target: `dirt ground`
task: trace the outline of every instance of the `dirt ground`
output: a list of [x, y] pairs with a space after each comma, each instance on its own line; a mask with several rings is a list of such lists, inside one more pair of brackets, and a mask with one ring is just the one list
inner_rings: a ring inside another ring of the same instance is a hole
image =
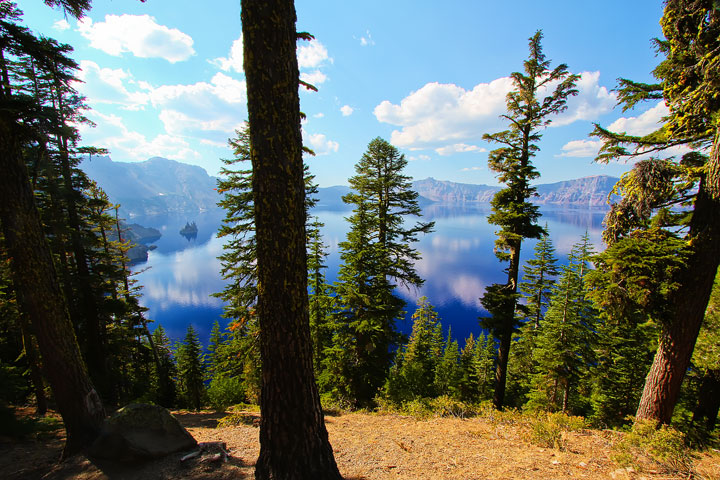
[[[541, 448], [529, 443], [526, 426], [490, 418], [435, 418], [424, 420], [401, 416], [360, 413], [344, 413], [326, 416], [327, 427], [340, 471], [347, 480], [414, 479], [460, 479], [464, 480], [495, 479], [641, 479], [666, 480], [686, 478], [720, 480], [720, 452], [714, 450], [696, 455], [692, 476], [650, 470], [640, 472], [620, 468], [610, 460], [611, 445], [619, 438], [616, 432], [589, 430], [565, 433], [566, 449]], [[0, 438], [0, 479], [92, 480], [153, 479], [253, 479], [254, 463], [259, 453], [257, 412], [243, 412], [244, 424], [216, 429], [218, 420], [225, 415], [208, 411], [198, 413], [174, 412], [198, 442], [225, 441], [230, 456], [227, 462], [209, 460], [207, 455], [181, 462], [182, 452], [160, 460], [127, 466], [100, 462], [78, 455], [61, 464], [57, 463], [63, 444], [63, 429], [22, 441]]]

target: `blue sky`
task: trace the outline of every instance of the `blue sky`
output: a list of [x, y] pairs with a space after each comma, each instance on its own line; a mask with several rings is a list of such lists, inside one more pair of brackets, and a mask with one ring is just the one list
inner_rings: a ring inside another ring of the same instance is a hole
[[[511, 72], [520, 70], [527, 55], [527, 40], [538, 28], [544, 31], [543, 51], [554, 64], [566, 63], [571, 72], [581, 74], [580, 93], [545, 132], [535, 161], [542, 184], [596, 174], [618, 175], [630, 168], [628, 164], [595, 165], [592, 160], [599, 144], [588, 136], [594, 122], [636, 135], [652, 131], [667, 110], [662, 102], [647, 104], [624, 114], [615, 107], [614, 89], [618, 76], [649, 82], [657, 60], [650, 39], [659, 36], [660, 0], [603, 0], [495, 1], [367, 0], [362, 2], [297, 0], [298, 30], [311, 32], [317, 40], [297, 44], [302, 77], [319, 88], [318, 92], [301, 91], [301, 108], [308, 116], [303, 125], [304, 142], [318, 153], [307, 161], [321, 186], [346, 184], [368, 143], [378, 135], [392, 142], [409, 158], [407, 173], [417, 179], [431, 177], [458, 182], [496, 184], [495, 175], [487, 169], [487, 152], [495, 147], [484, 142], [481, 135], [505, 129], [501, 120]], [[142, 161], [155, 155], [202, 166], [213, 176], [220, 170], [220, 158], [232, 157], [226, 141], [247, 117], [242, 52], [239, 0], [190, 1], [186, 0], [94, 0], [91, 14], [79, 22], [37, 0], [19, 0], [25, 22], [33, 31], [73, 45], [84, 83], [77, 85], [92, 108], [87, 115], [98, 127], [81, 129], [85, 144], [108, 147], [114, 161]]]

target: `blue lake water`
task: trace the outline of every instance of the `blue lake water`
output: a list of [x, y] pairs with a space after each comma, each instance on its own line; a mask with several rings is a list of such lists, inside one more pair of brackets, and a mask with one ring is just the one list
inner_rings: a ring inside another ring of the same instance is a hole
[[[222, 253], [223, 239], [218, 239], [216, 233], [223, 216], [223, 212], [209, 212], [191, 216], [156, 216], [131, 219], [144, 226], [158, 228], [162, 234], [146, 263], [135, 266], [136, 278], [144, 287], [141, 304], [149, 309], [148, 317], [165, 328], [171, 339], [181, 340], [188, 325], [193, 324], [205, 346], [213, 323], [217, 319], [223, 328], [227, 322], [222, 316], [222, 302], [210, 294], [223, 290], [224, 282], [220, 276], [221, 265], [217, 257]], [[397, 325], [402, 332], [409, 333], [411, 326], [410, 317], [420, 296], [427, 296], [438, 312], [445, 330], [451, 325], [454, 338], [465, 339], [470, 333], [479, 334], [478, 317], [484, 312], [479, 301], [487, 285], [505, 280], [504, 267], [493, 254], [496, 227], [487, 223], [486, 218], [490, 211], [489, 205], [457, 206], [432, 205], [425, 208], [423, 220], [435, 220], [435, 231], [423, 237], [415, 245], [423, 257], [415, 266], [425, 283], [420, 289], [398, 289], [397, 293], [407, 302], [407, 319]], [[601, 235], [604, 209], [543, 208], [540, 223], [546, 224], [558, 256], [562, 262], [572, 247], [586, 231], [597, 250], [602, 249]], [[325, 225], [322, 232], [328, 252], [326, 277], [329, 283], [335, 282], [340, 260], [338, 243], [344, 241], [348, 228], [345, 218], [352, 212], [332, 210], [315, 210], [312, 215], [317, 215]], [[196, 221], [198, 232], [196, 238], [186, 238], [179, 233], [187, 221]], [[532, 257], [535, 241], [525, 241], [522, 253], [523, 262]]]

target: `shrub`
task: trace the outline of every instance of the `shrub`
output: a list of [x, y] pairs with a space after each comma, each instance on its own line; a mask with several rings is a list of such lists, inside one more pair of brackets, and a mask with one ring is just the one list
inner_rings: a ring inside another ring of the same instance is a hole
[[685, 437], [683, 433], [666, 425], [658, 426], [657, 422], [650, 420], [641, 420], [634, 423], [632, 428], [621, 441], [614, 445], [611, 459], [621, 466], [631, 466], [640, 471], [644, 470], [648, 465], [652, 468], [660, 468], [669, 473], [675, 473], [690, 474], [692, 470], [692, 457], [690, 451], [685, 444]]
[[229, 377], [219, 376], [212, 379], [208, 389], [208, 396], [210, 404], [216, 411], [223, 411], [230, 406], [244, 401], [245, 394], [241, 379], [237, 377]]
[[530, 442], [541, 447], [552, 448], [556, 448], [562, 450], [566, 449], [566, 441], [564, 437], [564, 432], [575, 431], [585, 428], [585, 422], [583, 418], [570, 416], [563, 413], [551, 413], [546, 416], [537, 417], [531, 421]]

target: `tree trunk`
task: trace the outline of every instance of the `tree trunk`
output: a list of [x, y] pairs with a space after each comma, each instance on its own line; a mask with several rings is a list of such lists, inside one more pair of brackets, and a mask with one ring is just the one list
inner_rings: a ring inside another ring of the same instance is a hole
[[258, 290], [258, 311], [262, 368], [260, 450], [255, 473], [256, 479], [340, 479], [325, 425], [318, 392], [314, 381], [308, 314], [304, 186], [298, 88], [299, 80], [296, 52], [295, 8], [292, 0], [242, 0], [242, 20], [245, 70], [247, 85], [257, 250]]
[[19, 307], [33, 323], [42, 357], [45, 375], [52, 388], [55, 400], [64, 422], [67, 436], [63, 457], [76, 453], [95, 438], [105, 416], [103, 405], [88, 376], [68, 314], [64, 298], [57, 280], [51, 253], [44, 235], [26, 168], [21, 156], [20, 135], [13, 121], [5, 117], [0, 119], [0, 164], [2, 171], [0, 178], [0, 217], [8, 253], [11, 259], [11, 269], [18, 296]]
[[36, 415], [45, 415], [47, 411], [47, 399], [45, 395], [43, 376], [42, 376], [40, 362], [31, 330], [31, 326], [26, 314], [23, 312], [19, 312], [20, 316], [20, 324], [24, 350], [30, 372], [30, 376], [35, 394], [36, 398]]
[[720, 147], [717, 136], [706, 177], [702, 179], [698, 191], [690, 227], [693, 249], [686, 266], [678, 276], [679, 288], [674, 293], [669, 303], [674, 307], [663, 325], [657, 352], [647, 377], [636, 415], [637, 419], [652, 419], [664, 424], [670, 422], [704, 317], [720, 261], [720, 191], [717, 187], [720, 183]]
[[515, 320], [516, 298], [519, 270], [521, 242], [517, 242], [511, 251], [510, 265], [508, 267], [508, 281], [506, 287], [508, 290], [508, 300], [504, 308], [503, 319], [504, 324], [498, 352], [495, 380], [495, 388], [493, 398], [493, 405], [495, 409], [502, 410], [505, 403], [505, 395], [507, 379], [507, 372], [513, 332], [515, 328]]

